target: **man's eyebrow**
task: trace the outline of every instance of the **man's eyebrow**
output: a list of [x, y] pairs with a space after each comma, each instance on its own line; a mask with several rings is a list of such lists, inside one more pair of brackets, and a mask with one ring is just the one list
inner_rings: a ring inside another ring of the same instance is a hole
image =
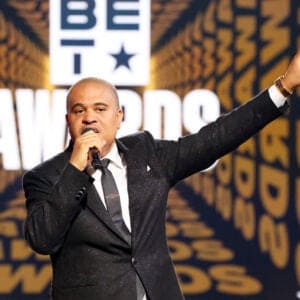
[[[78, 103], [74, 103], [71, 107], [71, 111], [72, 110], [77, 107], [80, 107], [85, 108], [85, 105], [83, 103], [79, 102], [76, 102]], [[106, 106], [107, 108], [108, 104], [107, 103], [101, 102], [97, 102], [92, 105], [94, 106]]]
[[103, 102], [97, 102], [92, 105], [96, 106], [108, 106], [108, 104]]

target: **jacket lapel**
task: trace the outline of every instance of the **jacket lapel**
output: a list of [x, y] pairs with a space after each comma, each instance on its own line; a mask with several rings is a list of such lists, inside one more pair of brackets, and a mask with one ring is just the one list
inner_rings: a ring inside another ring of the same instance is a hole
[[121, 234], [117, 228], [114, 224], [108, 212], [100, 198], [98, 193], [95, 187], [93, 186], [92, 186], [87, 195], [87, 206], [96, 216], [102, 222], [113, 232], [121, 238], [130, 245], [131, 243], [130, 239]]
[[139, 222], [138, 218], [140, 209], [140, 203], [139, 199], [141, 195], [138, 188], [138, 182], [141, 182], [141, 173], [144, 164], [146, 169], [146, 162], [145, 151], [139, 147], [139, 142], [135, 143], [136, 144], [130, 146], [130, 150], [121, 142], [117, 139], [117, 145], [120, 153], [122, 153], [126, 162], [127, 168], [127, 185], [129, 201], [129, 208], [131, 224], [131, 233], [132, 243], [134, 243], [136, 234], [138, 227]]
[[[135, 217], [139, 209], [138, 195], [135, 191], [135, 180], [139, 178], [139, 174], [142, 163], [145, 159], [142, 154], [138, 151], [130, 151], [120, 140], [116, 140], [117, 146], [120, 153], [123, 154], [127, 165], [127, 181], [129, 201], [129, 208], [131, 223], [131, 235], [134, 235], [134, 231], [136, 230]], [[93, 184], [87, 195], [87, 207], [95, 214], [98, 219], [102, 222], [113, 232], [125, 241], [130, 245], [132, 241], [130, 241], [120, 233], [114, 224], [97, 191]], [[67, 147], [66, 151], [71, 153], [73, 144], [71, 140], [68, 149]]]

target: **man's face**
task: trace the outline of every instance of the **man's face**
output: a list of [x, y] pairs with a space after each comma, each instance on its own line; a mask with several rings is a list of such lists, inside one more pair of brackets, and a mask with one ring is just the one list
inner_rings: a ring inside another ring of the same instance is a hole
[[71, 90], [68, 96], [66, 120], [69, 128], [70, 134], [73, 140], [82, 134], [82, 130], [87, 127], [92, 128], [98, 133], [100, 137], [106, 141], [108, 145], [112, 144], [120, 127], [123, 115], [122, 111], [118, 106], [116, 97], [110, 86], [97, 82], [90, 81], [92, 82], [85, 82], [75, 85]]

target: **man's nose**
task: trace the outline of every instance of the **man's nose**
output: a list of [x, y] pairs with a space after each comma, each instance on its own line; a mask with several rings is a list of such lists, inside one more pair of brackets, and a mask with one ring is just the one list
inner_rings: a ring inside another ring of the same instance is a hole
[[87, 110], [84, 115], [82, 121], [84, 124], [88, 124], [95, 123], [96, 121], [94, 113], [91, 111]]

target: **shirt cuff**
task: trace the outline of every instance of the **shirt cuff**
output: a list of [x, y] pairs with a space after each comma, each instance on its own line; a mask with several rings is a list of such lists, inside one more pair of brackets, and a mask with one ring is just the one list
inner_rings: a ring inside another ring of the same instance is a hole
[[285, 105], [287, 98], [284, 96], [282, 94], [275, 85], [273, 85], [268, 89], [269, 95], [271, 99], [277, 108], [279, 108]]

